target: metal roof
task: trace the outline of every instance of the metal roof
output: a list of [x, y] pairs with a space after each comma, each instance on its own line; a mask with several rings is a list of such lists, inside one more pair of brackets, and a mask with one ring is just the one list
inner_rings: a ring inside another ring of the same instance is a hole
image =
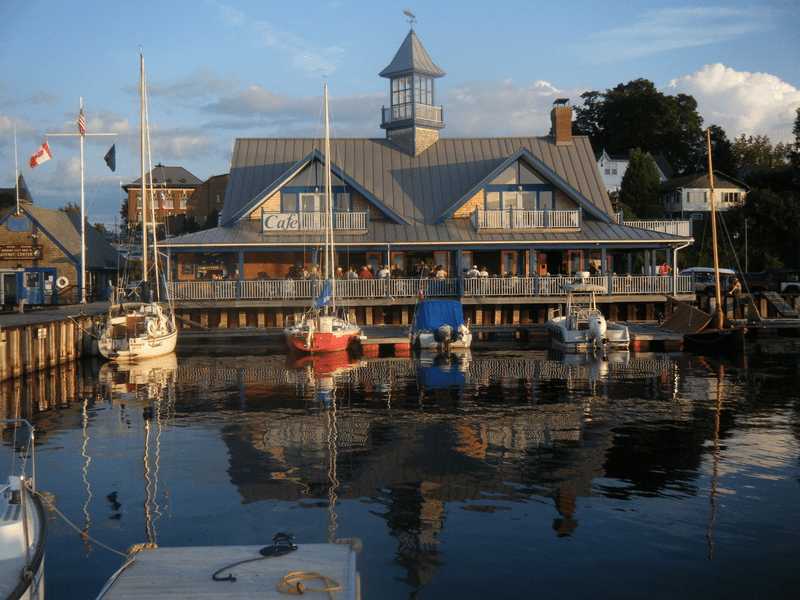
[[425, 50], [412, 28], [409, 33], [401, 45], [391, 63], [383, 70], [378, 74], [382, 77], [388, 78], [412, 72], [421, 73], [435, 77], [440, 77], [446, 74], [434, 64]]
[[[660, 183], [658, 191], [663, 192], [680, 188], [693, 188], [706, 189], [710, 188], [710, 181], [709, 174], [707, 173], [696, 174], [668, 180]], [[747, 185], [721, 172], [714, 170], [714, 185], [715, 189], [749, 189]]]
[[[548, 179], [569, 196], [585, 204], [584, 209], [610, 215], [613, 210], [601, 178], [587, 137], [577, 136], [571, 146], [557, 146], [551, 137], [503, 138], [441, 138], [419, 156], [410, 156], [386, 139], [340, 139], [331, 141], [332, 164], [361, 189], [378, 210], [399, 215], [416, 226], [430, 225], [468, 200], [472, 191], [485, 184], [494, 171], [516, 154], [532, 157], [531, 163], [540, 163], [543, 179]], [[249, 138], [236, 140], [221, 222], [229, 226], [244, 213], [251, 212], [275, 189], [275, 183], [281, 181], [319, 148], [321, 139]]]

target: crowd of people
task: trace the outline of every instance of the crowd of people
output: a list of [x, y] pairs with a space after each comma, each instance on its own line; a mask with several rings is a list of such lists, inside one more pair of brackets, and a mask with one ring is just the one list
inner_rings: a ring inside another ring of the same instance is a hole
[[[350, 265], [346, 271], [339, 265], [335, 270], [335, 278], [342, 279], [397, 278], [408, 277], [426, 279], [447, 279], [450, 275], [442, 265], [430, 266], [423, 260], [414, 265], [408, 274], [397, 263], [391, 270], [389, 265], [381, 264], [376, 271], [372, 265], [356, 266]], [[321, 279], [322, 275], [318, 265], [313, 265], [309, 271], [301, 262], [297, 262], [295, 266], [289, 269], [287, 279]], [[472, 269], [464, 272], [464, 277], [490, 277], [486, 265], [479, 269], [477, 265], [473, 265]]]

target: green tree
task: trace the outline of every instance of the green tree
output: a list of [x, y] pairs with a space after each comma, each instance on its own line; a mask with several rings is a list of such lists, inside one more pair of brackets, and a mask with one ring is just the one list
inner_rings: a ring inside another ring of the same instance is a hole
[[70, 201], [66, 207], [60, 207], [58, 210], [65, 213], [79, 215], [81, 214], [81, 207], [77, 204]]
[[779, 165], [788, 162], [788, 146], [780, 142], [775, 148], [767, 135], [747, 136], [743, 133], [732, 142], [732, 147], [737, 173], [744, 167], [767, 167], [773, 164]]
[[[728, 175], [736, 178], [741, 169], [737, 166], [732, 144], [725, 132], [719, 125], [711, 125], [709, 129], [711, 144], [712, 161], [714, 170]], [[701, 157], [702, 169], [699, 165], [698, 171], [704, 170], [707, 171], [708, 167], [708, 154], [706, 145]]]
[[628, 154], [631, 148], [642, 148], [653, 155], [663, 154], [677, 174], [695, 171], [697, 163], [703, 152], [704, 137], [702, 127], [702, 119], [697, 112], [697, 104], [692, 96], [681, 94], [672, 97], [659, 92], [653, 83], [645, 79], [639, 79], [620, 85], [603, 93], [592, 91], [582, 94], [584, 105], [576, 109], [576, 118], [574, 126], [576, 133], [589, 136], [595, 150], [605, 149], [611, 154]]
[[[755, 189], [748, 193], [744, 205], [730, 210], [726, 219], [729, 229], [743, 232], [746, 224], [749, 271], [757, 271], [767, 268], [800, 268], [800, 200], [797, 195], [789, 192], [777, 193], [767, 189]], [[744, 236], [740, 236], [740, 247]], [[743, 252], [741, 246], [738, 252]]]
[[634, 217], [644, 219], [662, 218], [663, 212], [657, 202], [657, 198], [659, 182], [659, 174], [653, 158], [648, 154], [643, 153], [639, 147], [631, 155], [630, 161], [620, 184], [619, 198], [623, 206], [625, 217], [629, 219]]

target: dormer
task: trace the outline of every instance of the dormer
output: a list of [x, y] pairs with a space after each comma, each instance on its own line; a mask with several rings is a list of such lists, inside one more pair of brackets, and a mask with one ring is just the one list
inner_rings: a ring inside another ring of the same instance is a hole
[[390, 88], [391, 106], [383, 108], [381, 128], [386, 130], [388, 139], [404, 152], [416, 157], [437, 141], [439, 137], [439, 130], [443, 128], [442, 107], [434, 106], [435, 92], [434, 80], [446, 74], [432, 62], [412, 28], [390, 64], [380, 73], [381, 77], [390, 79]]

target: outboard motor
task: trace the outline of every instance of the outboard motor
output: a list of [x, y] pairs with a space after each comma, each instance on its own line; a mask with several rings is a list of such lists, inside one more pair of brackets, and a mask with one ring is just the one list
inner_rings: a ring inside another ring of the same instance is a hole
[[443, 324], [437, 329], [435, 334], [435, 338], [437, 342], [449, 342], [452, 338], [453, 330], [451, 326], [447, 324]]

